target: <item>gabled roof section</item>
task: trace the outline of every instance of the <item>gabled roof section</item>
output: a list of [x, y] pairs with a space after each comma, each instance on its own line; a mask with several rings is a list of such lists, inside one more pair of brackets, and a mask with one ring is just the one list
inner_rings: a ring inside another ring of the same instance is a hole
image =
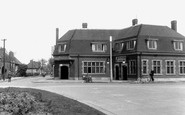
[[142, 25], [140, 33], [139, 32], [140, 37], [142, 35], [154, 36], [163, 37], [167, 37], [180, 38], [184, 38], [184, 36], [170, 28], [166, 26], [162, 26], [152, 25], [143, 25], [144, 24], [140, 25], [141, 27]]
[[132, 37], [137, 36], [140, 30], [141, 26], [142, 25], [135, 25], [137, 26], [133, 26], [120, 30], [120, 31], [117, 37], [117, 39], [129, 38]]
[[27, 66], [28, 69], [39, 69], [40, 67], [40, 63], [32, 60], [30, 60], [30, 62]]
[[68, 32], [61, 37], [58, 41], [63, 41], [70, 40], [74, 35], [76, 30], [69, 30]]
[[184, 36], [177, 32], [166, 26], [150, 25], [145, 24], [141, 24], [139, 25], [133, 26], [120, 30], [120, 31], [117, 38], [116, 38], [117, 40], [127, 38], [142, 36], [147, 36], [152, 37], [150, 36], [154, 37], [152, 36], [157, 37], [163, 37], [178, 38], [185, 38]]

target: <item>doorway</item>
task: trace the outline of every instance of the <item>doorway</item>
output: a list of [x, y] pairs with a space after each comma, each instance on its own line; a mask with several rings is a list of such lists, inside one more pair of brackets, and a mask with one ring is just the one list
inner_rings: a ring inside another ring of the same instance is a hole
[[119, 65], [116, 65], [115, 68], [115, 80], [119, 80], [120, 74], [120, 70]]
[[122, 68], [121, 71], [121, 75], [123, 80], [127, 80], [127, 65], [122, 65], [121, 68]]
[[60, 79], [68, 79], [69, 73], [69, 67], [67, 66], [60, 66]]

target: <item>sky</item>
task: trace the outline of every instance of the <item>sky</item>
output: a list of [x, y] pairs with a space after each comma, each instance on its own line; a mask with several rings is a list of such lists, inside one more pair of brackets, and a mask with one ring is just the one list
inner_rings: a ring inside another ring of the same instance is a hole
[[88, 23], [88, 29], [122, 29], [128, 27], [132, 25], [132, 19], [138, 18], [138, 24], [162, 25], [171, 27], [171, 20], [177, 20], [177, 31], [185, 36], [185, 9], [183, 0], [0, 0], [0, 47], [3, 47], [3, 43], [2, 39], [6, 39], [6, 47], [5, 45], [7, 51], [13, 51], [16, 58], [22, 62], [22, 63], [27, 64], [32, 60], [37, 61], [43, 59], [47, 60], [52, 57], [52, 46], [54, 46], [56, 42], [56, 28], [59, 28], [59, 36], [62, 37], [68, 30], [75, 29], [82, 29], [82, 23]]

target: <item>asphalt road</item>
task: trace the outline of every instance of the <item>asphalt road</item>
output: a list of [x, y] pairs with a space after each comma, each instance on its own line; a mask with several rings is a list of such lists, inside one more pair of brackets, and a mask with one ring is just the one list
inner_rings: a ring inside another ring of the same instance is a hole
[[72, 98], [96, 108], [108, 114], [113, 115], [185, 115], [185, 82], [173, 83], [160, 83], [142, 84], [120, 83], [91, 83], [73, 82], [54, 80], [48, 80], [48, 78], [38, 77], [33, 78], [27, 78], [14, 80], [11, 82], [0, 82], [0, 87], [25, 87], [36, 88], [45, 90], [57, 93]]

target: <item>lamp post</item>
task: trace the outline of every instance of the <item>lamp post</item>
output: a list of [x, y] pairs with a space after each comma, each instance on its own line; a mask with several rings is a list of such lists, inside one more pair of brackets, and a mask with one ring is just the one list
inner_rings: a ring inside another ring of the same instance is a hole
[[113, 78], [112, 65], [112, 37], [111, 35], [109, 41], [110, 39], [110, 81], [111, 83]]

